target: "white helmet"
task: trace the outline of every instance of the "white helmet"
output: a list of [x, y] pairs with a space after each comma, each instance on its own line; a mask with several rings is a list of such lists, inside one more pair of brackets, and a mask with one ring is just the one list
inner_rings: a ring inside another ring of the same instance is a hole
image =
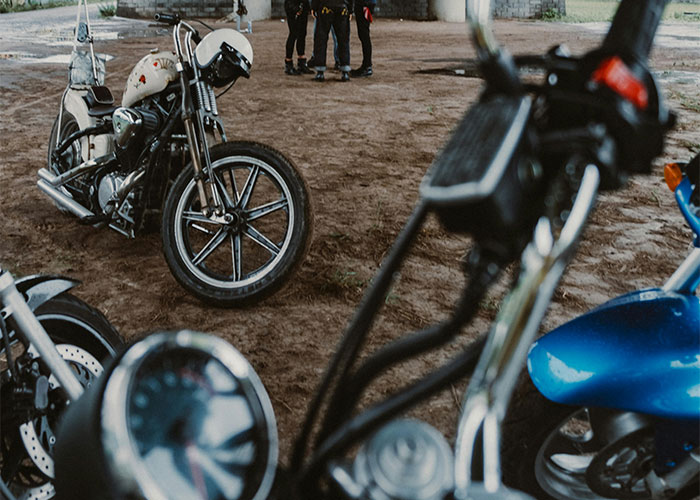
[[207, 34], [196, 47], [194, 54], [196, 63], [202, 72], [203, 77], [216, 87], [221, 87], [236, 80], [240, 76], [249, 77], [253, 59], [253, 51], [251, 45], [244, 35], [233, 29], [226, 28], [216, 30]]

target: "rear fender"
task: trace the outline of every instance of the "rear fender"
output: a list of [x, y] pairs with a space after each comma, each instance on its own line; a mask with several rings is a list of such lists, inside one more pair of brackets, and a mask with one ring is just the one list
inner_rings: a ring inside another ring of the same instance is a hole
[[653, 289], [633, 292], [615, 299], [565, 324], [539, 339], [531, 348], [528, 358], [528, 370], [535, 385], [546, 398], [561, 404], [612, 408], [671, 418], [700, 418], [700, 302], [696, 296]]

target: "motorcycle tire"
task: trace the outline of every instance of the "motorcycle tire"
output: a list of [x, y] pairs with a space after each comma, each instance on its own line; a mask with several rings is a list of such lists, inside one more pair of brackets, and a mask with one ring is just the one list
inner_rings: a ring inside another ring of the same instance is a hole
[[[206, 303], [223, 307], [241, 306], [259, 300], [275, 292], [289, 279], [304, 257], [311, 239], [312, 215], [310, 201], [305, 182], [292, 163], [279, 152], [265, 145], [247, 141], [226, 142], [210, 149], [210, 156], [217, 189], [227, 212], [216, 221], [202, 214], [200, 200], [191, 165], [180, 173], [166, 197], [162, 223], [162, 239], [165, 258], [174, 277], [187, 291]], [[206, 192], [210, 195], [212, 187], [205, 175]]]
[[[507, 486], [524, 492], [539, 500], [608, 500], [613, 497], [603, 497], [591, 490], [586, 481], [586, 469], [592, 458], [593, 450], [585, 446], [592, 435], [592, 430], [588, 421], [586, 408], [562, 405], [549, 401], [540, 394], [529, 379], [515, 393], [502, 428], [501, 453], [502, 481]], [[689, 500], [695, 498], [698, 493], [697, 481], [675, 494], [673, 500]], [[639, 485], [638, 490], [631, 493], [623, 493], [620, 498], [651, 499], [651, 495]]]
[[[46, 409], [32, 411], [28, 421], [26, 411], [18, 407], [15, 386], [7, 381], [7, 373], [1, 373], [4, 383], [2, 392], [3, 424], [0, 436], [0, 470], [4, 481], [17, 498], [30, 498], [36, 500], [47, 500], [55, 496], [52, 480], [53, 461], [52, 456], [55, 439], [55, 430], [66, 403], [62, 391], [56, 390], [57, 382], [50, 376], [47, 396], [50, 404]], [[81, 300], [67, 293], [63, 293], [49, 300], [36, 309], [35, 314], [63, 356], [69, 363], [85, 387], [98, 375], [105, 362], [123, 347], [124, 343], [120, 336], [104, 315]], [[14, 345], [21, 350], [21, 345], [15, 341], [11, 350], [17, 355]], [[3, 357], [5, 349], [3, 344], [0, 351]]]
[[[58, 115], [52, 126], [48, 145], [47, 160], [48, 170], [55, 175], [60, 175], [65, 169], [56, 168], [52, 163], [51, 157], [58, 143], [62, 142], [72, 134], [81, 129], [74, 115], [67, 111], [64, 111], [61, 122], [60, 132], [59, 130]], [[79, 165], [82, 161], [82, 149], [80, 141], [74, 141], [67, 150], [67, 160], [71, 168]], [[56, 202], [55, 204], [62, 213], [71, 213], [65, 208]], [[71, 193], [65, 188], [61, 188], [64, 194], [72, 197]]]

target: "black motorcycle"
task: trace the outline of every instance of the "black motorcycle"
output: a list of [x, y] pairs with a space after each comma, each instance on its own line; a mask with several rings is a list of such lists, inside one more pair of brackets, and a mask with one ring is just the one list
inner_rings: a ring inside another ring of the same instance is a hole
[[[160, 15], [156, 19], [173, 27], [174, 52], [154, 50], [139, 61], [128, 78], [121, 106], [115, 106], [111, 91], [102, 85], [104, 72], [101, 60], [94, 55], [88, 21], [77, 26], [75, 45], [88, 41], [90, 52], [74, 49], [71, 63], [70, 82], [62, 98], [60, 111], [50, 135], [48, 168], [39, 169], [38, 187], [63, 211], [77, 216], [83, 224], [108, 226], [131, 239], [162, 215], [163, 252], [173, 275], [184, 288], [203, 301], [224, 307], [262, 299], [279, 288], [291, 275], [305, 255], [311, 227], [310, 200], [302, 177], [289, 159], [269, 146], [252, 141], [228, 141], [217, 106], [215, 89], [232, 85], [240, 77], [249, 78], [254, 50], [244, 35], [233, 29], [216, 29], [201, 37], [193, 27], [176, 16]], [[213, 145], [217, 135], [222, 143]]]

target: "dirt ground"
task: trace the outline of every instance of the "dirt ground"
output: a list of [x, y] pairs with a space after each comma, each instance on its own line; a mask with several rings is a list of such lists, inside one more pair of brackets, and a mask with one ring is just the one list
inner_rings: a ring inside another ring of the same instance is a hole
[[[251, 80], [240, 81], [219, 102], [230, 139], [249, 138], [276, 147], [294, 161], [309, 184], [315, 217], [313, 241], [303, 265], [286, 288], [259, 304], [242, 309], [216, 310], [194, 299], [176, 284], [162, 256], [160, 235], [152, 232], [131, 241], [112, 231], [85, 227], [60, 212], [36, 187], [36, 171], [45, 165], [48, 136], [66, 80], [65, 66], [2, 60], [0, 83], [0, 265], [19, 275], [39, 273], [70, 275], [84, 282], [74, 293], [105, 313], [129, 341], [155, 330], [189, 328], [220, 335], [239, 349], [252, 363], [270, 393], [278, 421], [282, 451], [285, 457], [318, 381], [366, 287], [415, 204], [420, 180], [457, 120], [477, 97], [482, 82], [477, 78], [419, 71], [463, 66], [474, 57], [465, 25], [378, 19], [372, 28], [375, 75], [341, 84], [338, 73], [329, 72], [327, 83], [317, 84], [308, 76], [286, 76], [282, 73], [286, 25], [278, 20], [255, 22], [250, 40], [256, 53]], [[636, 288], [661, 285], [687, 253], [691, 237], [660, 174], [664, 160], [685, 160], [700, 149], [700, 46], [685, 48], [658, 47], [654, 52], [650, 66], [662, 77], [663, 94], [679, 116], [678, 125], [670, 134], [665, 155], [657, 161], [653, 176], [633, 178], [625, 190], [602, 196], [577, 255], [564, 278], [543, 325], [543, 332], [614, 296]], [[374, 329], [369, 351], [395, 337], [445, 318], [463, 282], [459, 263], [470, 246], [469, 239], [448, 234], [433, 220], [422, 233]], [[602, 36], [582, 27], [552, 23], [497, 21], [497, 37], [515, 53], [540, 53], [563, 41], [578, 55], [596, 46]], [[445, 362], [486, 329], [498, 306], [494, 297], [484, 304], [475, 323], [448, 347], [394, 369], [371, 388], [365, 403]], [[119, 98], [130, 68], [152, 47], [172, 48], [169, 34], [152, 38], [130, 38], [99, 43], [98, 50], [116, 57], [108, 63], [107, 84]], [[449, 438], [453, 438], [465, 383], [426, 402], [411, 413], [438, 426]], [[353, 27], [352, 50], [353, 67], [359, 65], [361, 50]]]

